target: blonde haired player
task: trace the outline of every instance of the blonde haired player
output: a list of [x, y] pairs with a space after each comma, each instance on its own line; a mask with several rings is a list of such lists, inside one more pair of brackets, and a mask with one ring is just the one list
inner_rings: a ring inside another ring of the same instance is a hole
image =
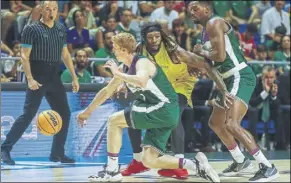
[[133, 101], [132, 105], [124, 110], [115, 113], [109, 118], [108, 123], [107, 140], [108, 162], [103, 171], [98, 172], [97, 174], [88, 178], [94, 181], [121, 181], [122, 177], [118, 163], [118, 155], [121, 147], [122, 137], [122, 129], [126, 128], [147, 129], [143, 142], [142, 163], [149, 168], [158, 168], [171, 169], [184, 168], [190, 170], [197, 171], [198, 175], [204, 178], [212, 181], [219, 182], [220, 180], [216, 172], [210, 165], [206, 157], [203, 153], [198, 153], [193, 160], [176, 157], [164, 154], [166, 143], [173, 129], [177, 126], [179, 119], [179, 111], [177, 99], [177, 95], [167, 78], [160, 67], [146, 57], [134, 55], [136, 42], [133, 36], [127, 33], [121, 33], [113, 37], [113, 50], [118, 60], [123, 63], [119, 68], [114, 61], [110, 60], [104, 66], [110, 69], [114, 77], [107, 86], [97, 93], [94, 99], [86, 109], [77, 116], [78, 120], [82, 126], [97, 106], [99, 106], [113, 94], [121, 84], [125, 83], [130, 90], [136, 95], [136, 99]]

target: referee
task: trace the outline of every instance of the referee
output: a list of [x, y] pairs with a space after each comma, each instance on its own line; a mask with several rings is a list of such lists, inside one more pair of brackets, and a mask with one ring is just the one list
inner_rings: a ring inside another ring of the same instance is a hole
[[64, 62], [73, 78], [72, 84], [73, 92], [77, 92], [79, 89], [79, 85], [77, 77], [75, 73], [72, 60], [67, 48], [66, 39], [66, 30], [64, 26], [59, 23], [55, 22], [58, 11], [58, 5], [56, 1], [42, 1], [40, 10], [42, 17], [40, 20], [26, 26], [23, 31], [21, 38], [22, 45], [21, 52], [21, 60], [28, 83], [28, 88], [26, 92], [26, 97], [24, 107], [24, 113], [16, 120], [8, 134], [6, 139], [1, 146], [2, 155], [1, 156], [4, 163], [11, 165], [15, 164], [14, 160], [11, 158], [10, 153], [14, 144], [18, 141], [33, 119], [37, 112], [43, 96], [45, 96], [52, 109], [56, 111], [61, 115], [63, 122], [63, 126], [59, 133], [54, 136], [49, 159], [54, 162], [73, 163], [76, 161], [70, 158], [65, 155], [64, 148], [68, 131], [70, 116], [70, 111], [65, 90], [60, 78], [59, 71], [59, 65], [63, 57]]

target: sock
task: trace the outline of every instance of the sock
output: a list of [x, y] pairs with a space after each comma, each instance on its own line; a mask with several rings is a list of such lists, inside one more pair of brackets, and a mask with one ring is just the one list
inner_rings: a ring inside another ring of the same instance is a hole
[[244, 161], [245, 157], [239, 148], [238, 144], [236, 143], [237, 144], [232, 145], [234, 146], [228, 147], [228, 149], [234, 159], [237, 163], [242, 163]]
[[180, 158], [184, 158], [184, 154], [175, 154], [175, 157]]
[[110, 171], [114, 171], [118, 170], [118, 154], [108, 153], [108, 165], [107, 170]]
[[192, 171], [194, 170], [195, 172], [196, 168], [196, 164], [192, 161], [188, 159], [180, 158], [179, 159], [179, 168], [182, 169], [192, 170]]
[[258, 147], [256, 148], [250, 152], [250, 153], [258, 163], [262, 163], [269, 167], [272, 167], [271, 163], [269, 162], [259, 148]]
[[136, 161], [141, 162], [141, 158], [142, 154], [141, 152], [139, 153], [133, 153], [133, 157]]

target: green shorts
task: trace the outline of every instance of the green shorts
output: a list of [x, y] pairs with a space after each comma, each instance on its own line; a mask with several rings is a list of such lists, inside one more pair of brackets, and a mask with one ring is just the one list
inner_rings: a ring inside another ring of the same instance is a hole
[[[255, 88], [256, 84], [256, 77], [252, 70], [249, 66], [247, 66], [236, 74], [233, 75], [223, 80], [227, 88], [228, 92], [229, 92], [238, 99], [241, 100], [248, 108], [249, 101]], [[216, 99], [216, 105], [217, 103], [220, 107], [224, 106], [223, 101], [223, 97], [220, 91]]]
[[148, 104], [142, 101], [135, 100], [130, 107], [126, 108], [124, 111], [127, 124], [130, 128], [139, 129], [146, 129], [146, 133], [143, 140], [142, 146], [149, 146], [153, 148], [161, 154], [164, 154], [166, 150], [166, 145], [172, 130], [176, 128], [178, 124], [179, 120], [179, 106], [175, 106], [168, 103], [152, 105], [154, 104]]

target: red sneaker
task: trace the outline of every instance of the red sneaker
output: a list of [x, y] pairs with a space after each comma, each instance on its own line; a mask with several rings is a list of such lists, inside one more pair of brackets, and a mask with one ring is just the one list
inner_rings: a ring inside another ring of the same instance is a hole
[[128, 167], [122, 170], [121, 169], [121, 174], [124, 176], [131, 176], [129, 175], [145, 172], [150, 170], [150, 169], [144, 166], [142, 162], [139, 162], [134, 159], [133, 159], [131, 163], [128, 166]]
[[173, 177], [179, 179], [184, 179], [188, 177], [188, 171], [185, 169], [162, 169], [158, 171], [158, 173], [160, 176], [167, 177]]

